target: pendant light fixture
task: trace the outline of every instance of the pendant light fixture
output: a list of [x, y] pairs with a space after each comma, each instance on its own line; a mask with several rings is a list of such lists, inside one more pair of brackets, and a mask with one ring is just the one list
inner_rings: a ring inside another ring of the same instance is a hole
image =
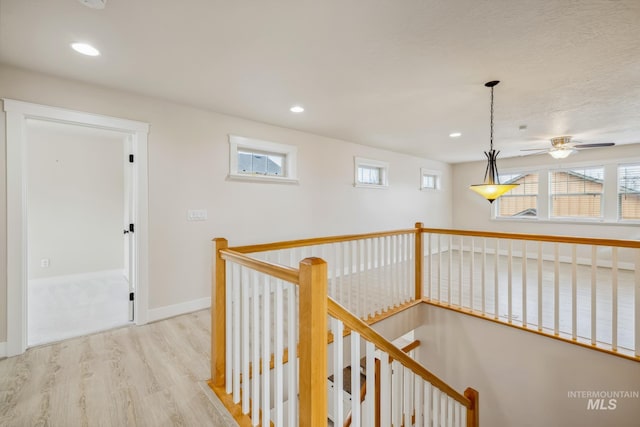
[[491, 203], [496, 199], [520, 184], [500, 184], [496, 160], [499, 152], [493, 149], [493, 110], [494, 96], [493, 94], [494, 88], [500, 81], [491, 81], [484, 84], [491, 89], [490, 134], [490, 150], [484, 153], [487, 158], [488, 163], [485, 171], [484, 184], [471, 185], [469, 188], [484, 197]]

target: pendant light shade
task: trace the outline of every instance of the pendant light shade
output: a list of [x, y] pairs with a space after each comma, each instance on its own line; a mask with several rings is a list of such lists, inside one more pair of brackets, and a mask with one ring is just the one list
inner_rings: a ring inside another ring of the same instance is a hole
[[496, 199], [519, 185], [520, 184], [500, 184], [497, 166], [497, 157], [500, 152], [493, 149], [493, 89], [500, 81], [491, 81], [484, 84], [485, 86], [491, 88], [491, 111], [490, 115], [491, 119], [490, 124], [490, 150], [484, 153], [487, 158], [487, 166], [485, 172], [484, 180], [483, 184], [479, 184], [471, 185], [469, 188], [482, 196], [491, 203]]

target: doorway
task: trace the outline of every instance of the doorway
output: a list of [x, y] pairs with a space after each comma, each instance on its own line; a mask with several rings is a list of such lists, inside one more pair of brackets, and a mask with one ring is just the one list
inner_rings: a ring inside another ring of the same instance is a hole
[[[125, 163], [125, 170], [129, 175], [128, 180], [122, 176], [121, 181], [130, 183], [122, 189], [123, 200], [117, 233], [121, 247], [117, 252], [122, 255], [120, 265], [113, 269], [120, 272], [120, 277], [126, 277], [131, 287], [127, 300], [127, 313], [134, 312], [136, 325], [146, 324], [147, 318], [148, 244], [148, 211], [147, 146], [148, 124], [129, 120], [6, 99], [2, 99], [6, 113], [7, 179], [7, 337], [6, 355], [11, 356], [23, 353], [29, 345], [36, 344], [32, 340], [28, 341], [29, 291], [30, 267], [34, 280], [39, 280], [34, 270], [43, 269], [48, 271], [62, 266], [62, 255], [57, 254], [53, 257], [30, 251], [28, 234], [30, 214], [28, 186], [30, 170], [28, 151], [29, 135], [34, 133], [34, 123], [43, 127], [72, 126], [78, 132], [100, 133], [119, 136], [121, 157]], [[60, 270], [62, 277], [97, 273], [78, 272], [67, 274], [72, 270]], [[71, 241], [74, 233], [81, 234], [80, 230], [71, 228], [62, 238]], [[123, 214], [132, 221], [123, 229]], [[100, 262], [106, 260], [106, 255], [97, 257]], [[129, 263], [124, 262], [125, 257], [129, 259]], [[74, 257], [79, 260], [80, 254]], [[130, 318], [126, 315], [125, 322]]]
[[128, 226], [132, 223], [127, 195], [131, 194], [131, 182], [126, 172], [129, 167], [127, 143], [128, 137], [125, 133], [80, 125], [28, 119], [26, 131], [27, 197], [27, 346], [34, 346], [122, 326], [133, 320], [129, 296], [136, 294], [129, 269], [136, 261], [129, 258], [135, 253], [128, 250], [131, 241]]

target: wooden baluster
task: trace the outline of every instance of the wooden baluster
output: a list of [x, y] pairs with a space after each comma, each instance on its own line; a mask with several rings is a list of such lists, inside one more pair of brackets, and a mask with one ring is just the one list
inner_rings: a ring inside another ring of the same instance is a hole
[[[275, 389], [275, 400], [274, 425], [283, 425], [284, 421], [284, 381], [283, 368], [284, 358], [283, 329], [283, 298], [283, 283], [280, 279], [275, 282], [275, 305], [274, 309], [275, 321], [275, 342], [274, 363], [275, 369], [274, 373]], [[295, 356], [292, 348], [292, 361], [295, 361]]]
[[[232, 310], [232, 347], [234, 356], [229, 363], [233, 365], [233, 399], [234, 403], [238, 403], [241, 398], [240, 386], [241, 375], [245, 375], [248, 384], [249, 372], [249, 368], [248, 356], [246, 358], [246, 372], [241, 371], [240, 359], [248, 355], [249, 346], [248, 303], [248, 279], [247, 281], [248, 270], [240, 265], [231, 262], [228, 272], [233, 279], [233, 287], [229, 290], [233, 297], [234, 304], [230, 307]], [[246, 411], [243, 413], [248, 413], [248, 396], [246, 399]], [[243, 304], [246, 297], [246, 306]]]
[[254, 426], [259, 424], [260, 406], [260, 377], [259, 373], [260, 359], [260, 317], [259, 274], [256, 270], [249, 273], [251, 289], [251, 315], [252, 319], [251, 330], [252, 339], [251, 358], [251, 419]]
[[528, 323], [527, 304], [527, 242], [523, 240], [521, 243], [522, 243], [521, 273], [522, 293], [522, 326], [526, 328]]
[[635, 329], [635, 356], [640, 358], [640, 290], [640, 249], [635, 249], [635, 268], [634, 283], [635, 293], [634, 291], [635, 299], [634, 311]]
[[[236, 316], [241, 315], [242, 319], [239, 326], [240, 330], [240, 334], [234, 334], [234, 346], [238, 346], [234, 353], [241, 352], [241, 360], [239, 362], [240, 357], [234, 358], [234, 366], [241, 362], [241, 369], [243, 381], [242, 382], [242, 414], [248, 414], [250, 410], [250, 348], [249, 344], [251, 331], [250, 316], [252, 309], [250, 305], [251, 288], [249, 277], [249, 270], [243, 267], [234, 265], [234, 276], [240, 277], [241, 297], [241, 310], [237, 311]], [[240, 377], [234, 380], [234, 401], [241, 396], [235, 396], [235, 392], [239, 393], [240, 387]]]
[[574, 243], [572, 246], [572, 258], [571, 281], [571, 287], [572, 309], [572, 339], [577, 341], [577, 248]]
[[543, 303], [543, 273], [542, 242], [538, 242], [537, 253], [537, 269], [538, 289], [537, 287], [538, 295], [537, 299], [538, 321], [538, 331], [543, 331], [543, 309], [542, 311]]
[[554, 309], [554, 333], [556, 336], [559, 335], [559, 285], [560, 281], [559, 266], [559, 245], [556, 241], [554, 244]]
[[597, 319], [596, 315], [597, 307], [597, 249], [596, 245], [592, 245], [591, 256], [591, 344], [595, 346], [597, 343], [596, 336], [597, 338]]
[[[611, 343], [613, 351], [617, 351], [618, 347], [618, 247], [612, 247], [611, 264], [612, 262], [611, 271], [612, 301], [612, 341]], [[637, 324], [636, 327], [640, 327]]]
[[474, 297], [475, 299], [474, 290], [474, 283], [475, 261], [475, 249], [474, 238], [470, 236], [470, 263], [469, 274], [470, 298], [469, 307], [472, 312], [474, 309]]
[[507, 322], [512, 323], [513, 299], [512, 296], [512, 282], [513, 276], [512, 272], [513, 268], [512, 244], [513, 240], [508, 240], [508, 254], [507, 258], [508, 270], [507, 305]]
[[[270, 423], [271, 393], [271, 375], [270, 370], [271, 348], [271, 333], [270, 329], [271, 325], [271, 285], [270, 287], [271, 278], [265, 275], [261, 275], [261, 279], [258, 283], [262, 294], [262, 371], [261, 379], [262, 387], [262, 425], [267, 427]], [[258, 371], [253, 374], [256, 375]]]

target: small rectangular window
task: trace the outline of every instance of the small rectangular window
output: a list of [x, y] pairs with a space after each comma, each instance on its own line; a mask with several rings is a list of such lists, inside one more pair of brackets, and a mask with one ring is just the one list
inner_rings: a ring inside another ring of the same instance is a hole
[[440, 172], [421, 168], [421, 177], [420, 190], [439, 190], [441, 185], [440, 180]]
[[618, 215], [620, 220], [640, 220], [640, 164], [630, 164], [628, 165], [620, 165], [618, 168]]
[[356, 157], [355, 162], [354, 185], [357, 187], [361, 187], [384, 188], [388, 187], [388, 163], [384, 162]]
[[535, 172], [531, 173], [518, 173], [500, 174], [499, 179], [501, 184], [521, 184], [497, 199], [497, 217], [522, 218], [538, 218], [538, 212], [537, 202], [538, 202], [539, 185], [538, 173]]
[[588, 168], [574, 168], [562, 170], [550, 171], [550, 183], [551, 217], [560, 217], [602, 218], [602, 209], [604, 174], [604, 167], [590, 167]]
[[238, 150], [238, 173], [253, 175], [278, 176], [284, 176], [284, 168], [286, 157], [284, 154], [274, 153], [265, 153], [257, 151]]
[[266, 141], [232, 135], [229, 135], [230, 151], [230, 162], [229, 179], [297, 183], [297, 148], [293, 146]]

